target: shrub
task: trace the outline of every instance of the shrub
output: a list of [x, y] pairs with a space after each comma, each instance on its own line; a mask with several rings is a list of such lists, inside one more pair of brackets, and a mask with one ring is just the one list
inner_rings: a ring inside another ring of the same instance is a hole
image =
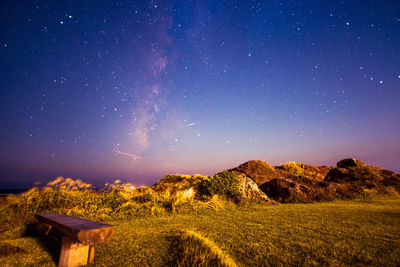
[[229, 171], [224, 171], [217, 174], [210, 176], [202, 181], [199, 186], [198, 190], [200, 195], [205, 196], [211, 196], [217, 194], [222, 196], [228, 199], [231, 199], [235, 201], [239, 201], [241, 197], [239, 186], [239, 180], [237, 176], [233, 173]]
[[[199, 201], [194, 199], [195, 186], [191, 187], [189, 183], [185, 183], [182, 189], [178, 186], [171, 191], [167, 189], [163, 191], [154, 191], [152, 187], [136, 188], [129, 184], [122, 184], [118, 180], [112, 184], [106, 184], [105, 188], [96, 190], [79, 180], [65, 179], [60, 177], [42, 187], [35, 187], [19, 195], [10, 195], [3, 199], [3, 203], [0, 207], [0, 233], [15, 228], [18, 222], [32, 220], [35, 213], [52, 212], [103, 221], [112, 218], [125, 218], [145, 216], [157, 216], [169, 213], [182, 213], [214, 210], [220, 207], [223, 201], [216, 201], [218, 198], [211, 197], [208, 202]], [[230, 198], [237, 199], [239, 195], [236, 181], [230, 174], [219, 174], [214, 177], [205, 189], [209, 196], [217, 193]], [[192, 179], [184, 178], [195, 185], [207, 177], [196, 176]], [[217, 188], [218, 179], [226, 180], [221, 188]]]

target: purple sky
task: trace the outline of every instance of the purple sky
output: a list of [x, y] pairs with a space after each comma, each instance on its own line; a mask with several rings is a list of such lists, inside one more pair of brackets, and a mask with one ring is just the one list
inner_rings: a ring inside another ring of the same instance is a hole
[[315, 165], [334, 165], [338, 160], [348, 157], [356, 157], [367, 163], [400, 172], [400, 1], [368, 1], [361, 4], [355, 1], [181, 1], [76, 1], [69, 2], [37, 1], [28, 4], [17, 1], [1, 1], [0, 26], [0, 188], [27, 187], [35, 181], [47, 181], [59, 176], [67, 176], [98, 185], [118, 179], [136, 184], [152, 184], [168, 173], [209, 174], [232, 167], [252, 159], [261, 159], [275, 165], [290, 161]]

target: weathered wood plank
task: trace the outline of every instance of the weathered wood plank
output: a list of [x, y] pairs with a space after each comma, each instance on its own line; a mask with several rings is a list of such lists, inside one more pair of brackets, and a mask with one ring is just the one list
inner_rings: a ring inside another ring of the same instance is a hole
[[46, 223], [52, 225], [53, 229], [54, 228], [61, 233], [70, 237], [75, 240], [88, 245], [93, 245], [104, 242], [109, 240], [114, 232], [115, 228], [111, 225], [97, 222], [80, 218], [60, 214], [52, 213], [47, 213], [45, 214], [36, 214], [35, 217], [39, 220]]
[[73, 242], [73, 241], [70, 237], [64, 236], [63, 236], [62, 240], [62, 244], [58, 266], [59, 267], [72, 267], [83, 266], [89, 263], [89, 259], [90, 249], [89, 245], [85, 245], [80, 243]]
[[58, 267], [64, 267], [68, 266], [70, 250], [71, 240], [71, 238], [67, 236], [63, 236], [62, 238], [62, 242], [60, 254], [59, 258]]

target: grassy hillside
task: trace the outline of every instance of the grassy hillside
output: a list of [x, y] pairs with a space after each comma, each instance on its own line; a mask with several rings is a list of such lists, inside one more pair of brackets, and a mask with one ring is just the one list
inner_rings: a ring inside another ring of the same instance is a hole
[[[400, 198], [381, 198], [370, 200], [358, 200], [305, 204], [245, 204], [235, 205], [231, 202], [219, 201], [224, 208], [213, 210], [206, 210], [200, 214], [194, 211], [183, 214], [169, 213], [158, 215], [150, 215], [115, 220], [109, 219], [103, 220], [116, 226], [116, 232], [111, 241], [96, 246], [95, 266], [147, 265], [158, 266], [166, 264], [177, 265], [182, 258], [200, 260], [196, 263], [213, 263], [224, 266], [280, 265], [317, 265], [321, 264], [338, 265], [358, 265], [395, 266], [400, 264]], [[46, 266], [55, 266], [54, 259], [48, 249], [57, 243], [47, 240], [40, 241], [33, 237], [25, 236], [8, 230], [1, 233], [0, 248], [0, 266], [21, 266], [25, 265]]]
[[365, 164], [352, 158], [339, 161], [336, 167], [315, 167], [302, 164], [290, 163], [275, 167], [261, 161], [250, 161], [234, 169], [206, 177], [199, 175], [167, 175], [153, 186], [138, 188], [118, 181], [96, 190], [90, 185], [78, 180], [59, 178], [39, 188], [34, 188], [19, 195], [11, 195], [2, 200], [0, 208], [0, 266], [54, 266], [58, 259], [60, 240], [33, 236], [34, 213], [53, 212], [91, 219], [116, 225], [116, 233], [110, 241], [96, 246], [95, 266], [218, 266], [303, 265], [353, 265], [400, 266], [400, 174]]

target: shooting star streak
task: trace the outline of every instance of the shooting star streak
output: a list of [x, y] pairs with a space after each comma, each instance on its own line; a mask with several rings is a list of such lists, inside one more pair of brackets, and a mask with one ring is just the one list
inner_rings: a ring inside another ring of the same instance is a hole
[[193, 122], [188, 124], [184, 127], [189, 127], [194, 126], [200, 123], [194, 122]]
[[116, 149], [111, 150], [111, 151], [116, 153], [117, 154], [123, 155], [126, 156], [131, 157], [134, 159], [132, 160], [137, 160], [138, 158], [138, 160], [142, 159], [142, 157], [129, 153], [124, 152], [120, 151], [117, 145], [117, 144], [114, 143], [114, 145]]

